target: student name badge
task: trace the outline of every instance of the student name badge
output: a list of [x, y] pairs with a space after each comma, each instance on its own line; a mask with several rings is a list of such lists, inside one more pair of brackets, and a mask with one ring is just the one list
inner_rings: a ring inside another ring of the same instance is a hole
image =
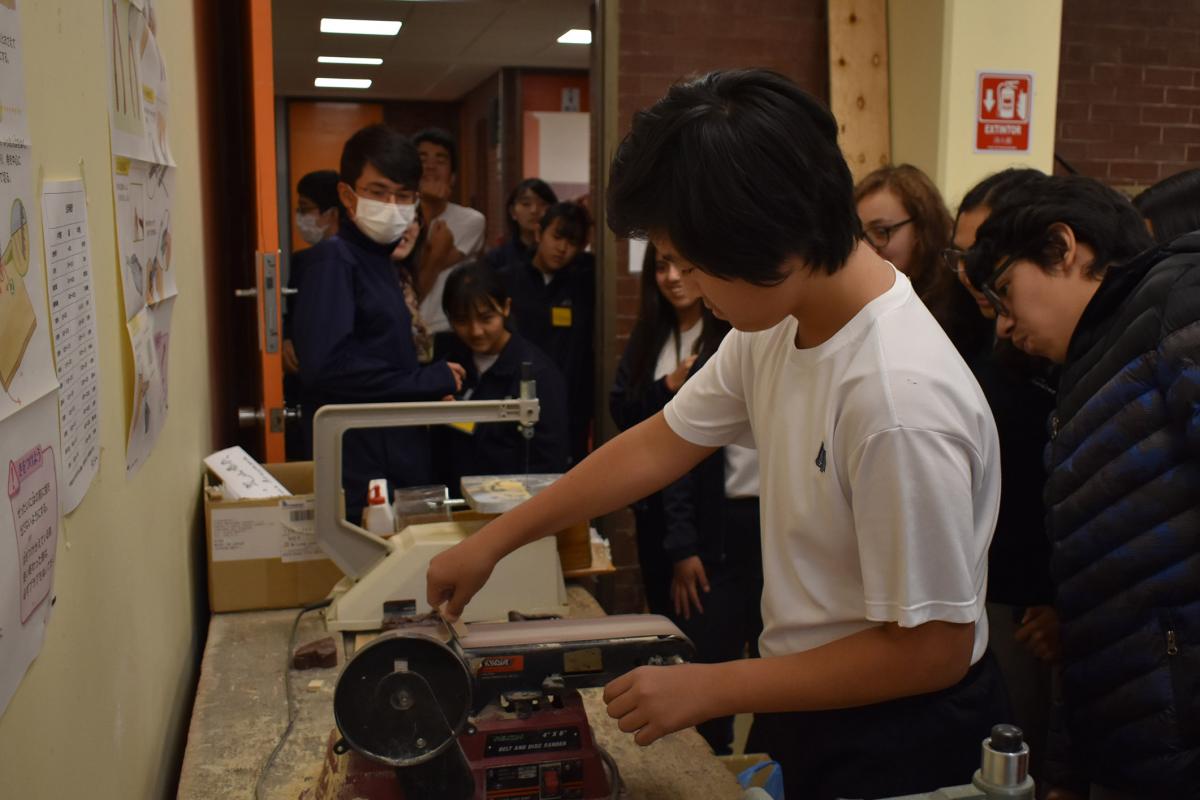
[[551, 319], [553, 327], [571, 327], [573, 319], [572, 314], [572, 308], [568, 306], [557, 306], [551, 308]]
[[457, 422], [455, 423], [447, 423], [449, 427], [469, 435], [473, 435], [476, 426], [476, 422]]

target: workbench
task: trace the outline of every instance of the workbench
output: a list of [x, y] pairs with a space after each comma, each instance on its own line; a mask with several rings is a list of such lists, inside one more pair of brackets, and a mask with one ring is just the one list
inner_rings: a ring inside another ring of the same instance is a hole
[[[288, 724], [283, 675], [289, 661], [288, 638], [297, 609], [217, 614], [211, 618], [178, 791], [179, 800], [240, 800], [252, 798], [259, 770]], [[737, 800], [743, 794], [733, 777], [694, 730], [681, 731], [644, 748], [635, 744], [631, 735], [621, 732], [605, 711], [600, 688], [581, 692], [596, 739], [612, 755], [620, 769], [625, 798], [661, 800]], [[325, 633], [319, 611], [304, 616], [295, 639], [299, 646], [331, 634], [338, 643], [339, 667], [289, 672], [297, 710], [295, 726], [264, 782], [262, 798], [273, 800], [297, 800], [305, 789], [315, 785], [334, 720], [332, 710], [333, 689], [344, 658], [341, 635]], [[572, 617], [602, 617], [603, 611], [587, 591], [574, 585], [567, 589]]]

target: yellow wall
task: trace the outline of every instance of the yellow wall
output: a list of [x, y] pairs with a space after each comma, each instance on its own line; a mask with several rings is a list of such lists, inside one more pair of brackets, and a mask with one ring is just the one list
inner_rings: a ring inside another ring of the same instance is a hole
[[[107, 119], [107, 61], [101, 1], [95, 0], [20, 0], [25, 77], [38, 197], [41, 179], [77, 179], [83, 158], [88, 201], [100, 354], [101, 470], [82, 505], [66, 519], [59, 540], [55, 580], [57, 601], [43, 648], [0, 721], [0, 798], [150, 798], [164, 795], [176, 777], [178, 748], [189, 716], [197, 650], [196, 603], [199, 463], [211, 443], [204, 285], [192, 0], [157, 0], [159, 40], [167, 66], [171, 93], [170, 137], [178, 168], [173, 212], [178, 288], [172, 331], [168, 420], [151, 459], [131, 480], [125, 477], [126, 388], [130, 368], [115, 255], [115, 228]], [[40, 198], [33, 219], [40, 237]]]
[[[1053, 165], [1062, 0], [1009, 0], [1003, 3], [974, 0], [893, 0], [889, 5], [889, 42], [891, 62], [891, 115], [893, 158], [897, 164], [907, 161], [925, 169], [937, 183], [951, 209], [955, 208], [963, 193], [984, 176], [1013, 165], [1030, 166], [1049, 172]], [[1030, 153], [974, 153], [976, 75], [979, 70], [1034, 73]]]

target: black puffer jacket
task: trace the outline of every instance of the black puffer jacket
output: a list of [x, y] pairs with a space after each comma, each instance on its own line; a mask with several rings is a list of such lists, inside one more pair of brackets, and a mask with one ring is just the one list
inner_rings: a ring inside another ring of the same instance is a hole
[[1047, 460], [1049, 475], [1045, 496], [1064, 652], [1064, 690], [1071, 736], [1091, 781], [1141, 797], [1200, 797], [1200, 231], [1148, 252], [1109, 272], [1075, 329], [1062, 373]]

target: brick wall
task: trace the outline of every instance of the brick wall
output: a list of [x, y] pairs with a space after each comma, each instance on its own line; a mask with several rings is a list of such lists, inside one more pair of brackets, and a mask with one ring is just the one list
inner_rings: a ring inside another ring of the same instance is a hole
[[1122, 188], [1144, 187], [1200, 162], [1200, 0], [1064, 0], [1057, 120], [1056, 153], [1082, 173]]
[[[680, 77], [721, 68], [765, 67], [781, 72], [821, 98], [828, 99], [827, 25], [824, 0], [619, 0], [618, 137], [628, 132], [634, 112], [652, 104]], [[605, 521], [618, 573], [598, 583], [595, 592], [609, 613], [641, 611], [643, 600], [631, 515]], [[618, 249], [616, 357], [623, 351], [638, 309], [638, 276], [628, 274], [627, 249], [622, 241]]]
[[[618, 137], [628, 132], [634, 112], [653, 104], [679, 77], [723, 68], [765, 67], [779, 71], [820, 97], [828, 98], [828, 71], [826, 4], [825, 0], [619, 0]], [[637, 309], [638, 284], [636, 276], [629, 276], [626, 262], [627, 248], [621, 248], [618, 288], [618, 341], [623, 344], [633, 326]]]

